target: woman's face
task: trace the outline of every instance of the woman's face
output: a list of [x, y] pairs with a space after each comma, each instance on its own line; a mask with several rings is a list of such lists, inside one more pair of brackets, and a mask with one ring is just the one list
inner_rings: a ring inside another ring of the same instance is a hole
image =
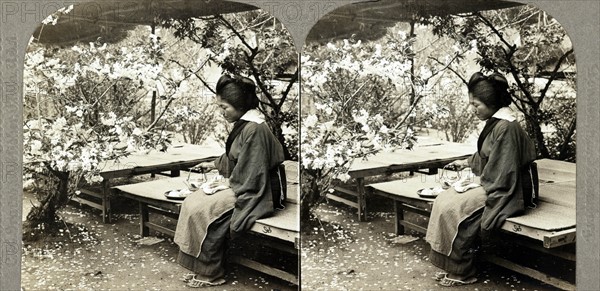
[[221, 110], [222, 113], [224, 118], [229, 122], [234, 122], [240, 119], [240, 118], [244, 113], [237, 109], [217, 95], [217, 104]]
[[481, 120], [486, 120], [492, 117], [492, 116], [497, 110], [493, 108], [489, 107], [481, 101], [478, 98], [474, 97], [472, 93], [469, 93], [469, 104], [473, 107], [475, 111], [474, 112], [477, 117]]

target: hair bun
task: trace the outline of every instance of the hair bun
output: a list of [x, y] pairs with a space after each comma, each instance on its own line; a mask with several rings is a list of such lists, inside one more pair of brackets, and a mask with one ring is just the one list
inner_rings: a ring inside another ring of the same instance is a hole
[[478, 83], [481, 81], [486, 79], [485, 75], [484, 74], [480, 72], [477, 72], [473, 74], [469, 80], [467, 86], [469, 89], [470, 90]]
[[241, 76], [236, 76], [236, 78], [238, 82], [239, 85], [244, 88], [244, 90], [248, 91], [249, 92], [255, 92], [256, 88], [256, 86], [254, 82], [249, 78]]
[[488, 79], [491, 83], [496, 89], [498, 93], [498, 101], [501, 106], [508, 106], [512, 103], [512, 99], [508, 90], [509, 86], [507, 79], [502, 75], [498, 73], [494, 73], [489, 76], [488, 75]]
[[226, 74], [223, 74], [219, 79], [216, 85], [216, 91], [220, 91], [227, 85], [233, 82], [235, 80]]
[[508, 86], [508, 82], [506, 78], [502, 75], [498, 73], [494, 73], [487, 77], [488, 79], [489, 80], [493, 82], [500, 83], [504, 84], [504, 85]]
[[226, 86], [230, 84], [234, 84], [243, 90], [247, 92], [255, 92], [256, 88], [256, 86], [253, 81], [249, 78], [238, 75], [234, 75], [232, 78], [230, 75], [225, 74], [220, 77], [220, 78], [217, 83], [216, 87], [217, 91], [221, 90]]

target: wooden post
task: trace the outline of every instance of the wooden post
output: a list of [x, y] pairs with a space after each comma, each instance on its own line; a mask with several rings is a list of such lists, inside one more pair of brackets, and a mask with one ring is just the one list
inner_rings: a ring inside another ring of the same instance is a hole
[[364, 182], [364, 178], [360, 177], [362, 178], [356, 178], [357, 184], [358, 200], [357, 198], [358, 206], [358, 220], [361, 221], [366, 221], [366, 211], [367, 213], [366, 204], [366, 195]]
[[140, 201], [139, 203], [140, 219], [139, 217], [140, 231], [140, 236], [145, 237], [149, 235], [149, 229], [146, 225], [149, 220], [149, 216], [148, 205], [143, 202]]
[[111, 215], [110, 194], [110, 186], [109, 179], [105, 178], [102, 182], [102, 212], [103, 222], [106, 223], [110, 223], [111, 221]]
[[405, 229], [403, 224], [401, 223], [404, 219], [404, 211], [401, 205], [400, 206], [401, 202], [394, 200], [395, 223], [395, 231], [396, 235], [402, 235], [405, 233]]

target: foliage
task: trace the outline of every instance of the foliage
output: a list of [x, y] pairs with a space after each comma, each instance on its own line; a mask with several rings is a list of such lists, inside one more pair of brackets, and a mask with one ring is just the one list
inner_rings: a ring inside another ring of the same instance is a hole
[[[574, 152], [576, 115], [573, 115], [576, 102], [574, 96], [575, 64], [572, 45], [563, 27], [553, 18], [542, 11], [532, 6], [523, 5], [515, 8], [478, 12], [463, 15], [444, 17], [435, 17], [424, 21], [433, 25], [436, 33], [454, 38], [463, 47], [475, 44], [478, 52], [477, 62], [484, 71], [494, 71], [508, 76], [514, 105], [525, 117], [526, 127], [535, 142], [539, 157], [560, 159], [575, 160]], [[548, 134], [542, 131], [542, 124], [551, 124], [554, 128]]]
[[383, 45], [350, 40], [343, 40], [329, 43], [325, 47], [317, 46], [305, 48], [305, 56], [302, 60], [303, 98], [312, 103], [302, 120], [300, 142], [302, 146], [301, 158], [302, 180], [302, 199], [301, 205], [304, 217], [321, 201], [330, 190], [335, 179], [348, 180], [347, 172], [353, 160], [363, 158], [385, 149], [401, 145], [409, 148], [412, 144], [412, 131], [396, 120], [401, 109], [407, 117], [411, 106], [404, 97], [408, 94], [406, 88], [402, 88], [403, 81], [401, 76], [410, 68], [406, 58], [400, 52], [407, 49], [409, 42], [389, 42]]
[[[167, 128], [190, 116], [180, 114], [171, 116], [169, 121], [161, 121], [169, 107], [160, 108], [160, 117], [152, 121], [147, 118], [143, 103], [160, 80], [169, 80], [169, 76], [163, 74], [163, 68], [156, 60], [160, 49], [155, 42], [150, 45], [136, 45], [126, 46], [91, 43], [87, 46], [74, 46], [69, 49], [31, 45], [25, 59], [24, 134], [24, 170], [26, 186], [31, 185], [42, 204], [30, 213], [27, 220], [33, 228], [40, 223], [53, 223], [56, 218], [56, 211], [65, 205], [82, 183], [94, 184], [102, 181], [99, 166], [103, 160], [120, 158], [140, 149], [165, 149], [170, 142], [171, 136]], [[173, 99], [177, 87], [172, 85], [168, 99]], [[69, 184], [56, 182], [59, 176]], [[61, 191], [57, 191], [57, 184]]]
[[415, 21], [409, 25], [414, 34], [414, 39], [413, 49], [416, 53], [413, 59], [413, 74], [428, 81], [424, 89], [419, 95], [423, 96], [416, 109], [413, 117], [414, 125], [437, 129], [444, 134], [446, 140], [454, 142], [463, 142], [475, 128], [477, 124], [476, 118], [469, 106], [468, 101], [466, 74], [469, 68], [473, 66], [472, 57], [477, 52], [473, 42], [463, 47], [453, 39], [445, 36], [435, 35], [432, 31], [432, 27], [419, 22]]
[[214, 134], [214, 122], [216, 118], [214, 113], [215, 107], [213, 104], [196, 102], [195, 106], [191, 107], [187, 105], [182, 105], [166, 112], [165, 119], [168, 120], [181, 120], [181, 122], [173, 124], [171, 131], [181, 133], [185, 143], [194, 144], [201, 144], [210, 134]]
[[[398, 130], [389, 128], [385, 123], [382, 116], [378, 114], [371, 116], [365, 109], [352, 111], [353, 120], [344, 121], [340, 113], [327, 115], [310, 115], [302, 121], [301, 143], [302, 147], [301, 165], [302, 173], [302, 206], [303, 215], [307, 215], [312, 209], [324, 199], [326, 193], [333, 190], [332, 185], [335, 179], [345, 181], [349, 179], [347, 172], [353, 160], [369, 156], [383, 150], [391, 150], [392, 146], [401, 144], [405, 147], [412, 147], [412, 132], [408, 131], [405, 135], [401, 135]], [[332, 112], [332, 108], [327, 105], [318, 105], [319, 113]]]
[[[183, 138], [184, 142], [195, 144], [200, 144], [215, 132], [218, 115], [214, 114], [216, 107], [211, 100], [211, 94], [207, 94], [204, 84], [195, 78], [197, 71], [205, 67], [208, 60], [205, 51], [197, 47], [191, 42], [184, 42], [174, 37], [172, 31], [159, 29], [152, 25], [149, 32], [148, 27], [140, 28], [131, 31], [131, 36], [125, 39], [122, 43], [133, 46], [144, 46], [137, 39], [146, 39], [149, 33], [151, 48], [147, 53], [162, 69], [160, 76], [153, 90], [152, 100], [149, 108], [144, 104], [139, 104], [146, 110], [142, 117], [150, 122], [155, 121], [167, 130], [177, 133]], [[157, 117], [156, 109], [160, 110]]]
[[[414, 22], [408, 30], [401, 24], [389, 28], [386, 34], [379, 40], [364, 43], [360, 40], [346, 39], [330, 42], [323, 46], [316, 44], [306, 46], [302, 60], [303, 108], [307, 109], [302, 122], [300, 141], [302, 145], [301, 162], [303, 179], [302, 198], [302, 208], [305, 216], [330, 192], [335, 181], [349, 179], [347, 172], [353, 160], [364, 158], [384, 150], [392, 150], [399, 147], [410, 148], [415, 142], [413, 126], [427, 124], [446, 125], [451, 123], [449, 119], [462, 117], [463, 109], [447, 109], [444, 105], [458, 106], [457, 96], [453, 93], [440, 96], [446, 102], [440, 102], [433, 93], [441, 81], [462, 85], [461, 81], [444, 74], [452, 64], [460, 60], [464, 52], [436, 50], [434, 45], [439, 39], [429, 39], [414, 35]], [[475, 124], [471, 122], [472, 115], [467, 112], [465, 118], [454, 120], [457, 139], [469, 133]], [[425, 36], [427, 32], [427, 27], [419, 27]], [[457, 127], [465, 124], [464, 128]]]
[[[208, 64], [216, 64], [226, 73], [248, 76], [255, 81], [261, 102], [260, 108], [278, 139], [284, 146], [286, 159], [297, 159], [296, 153], [298, 146], [297, 129], [297, 100], [298, 96], [297, 75], [298, 70], [297, 56], [291, 36], [279, 21], [267, 12], [260, 10], [247, 12], [199, 18], [173, 19], [163, 19], [161, 25], [166, 28], [173, 29], [175, 36], [181, 39], [189, 39], [208, 51], [207, 60]], [[195, 76], [203, 82], [207, 89], [214, 93], [213, 86], [202, 73], [203, 68], [194, 71]]]
[[419, 112], [419, 116], [424, 122], [426, 127], [436, 129], [444, 133], [446, 140], [453, 142], [464, 142], [469, 135], [477, 126], [478, 122], [468, 102], [466, 85], [459, 81], [457, 83], [456, 78], [450, 78], [445, 76], [440, 81], [439, 86], [435, 86], [433, 90], [422, 103], [422, 107]]
[[[575, 84], [565, 84], [560, 87], [556, 86], [556, 92], [551, 92], [551, 94], [557, 97], [552, 98], [548, 98], [540, 108], [541, 114], [542, 125], [552, 130], [548, 130], [544, 132], [544, 141], [546, 146], [549, 150], [553, 159], [564, 160], [572, 162], [576, 162], [576, 142], [575, 138], [576, 116], [576, 112], [575, 91], [574, 93]], [[574, 82], [573, 79], [568, 82]]]
[[49, 51], [43, 47], [26, 54], [25, 71], [25, 103], [27, 107], [25, 111], [25, 159], [31, 162], [38, 162], [56, 171], [65, 172], [86, 171], [85, 179], [89, 182], [99, 179], [94, 172], [94, 168], [101, 159], [122, 157], [138, 147], [164, 147], [168, 137], [166, 133], [152, 128], [140, 128], [135, 120], [140, 119], [141, 113], [135, 110], [135, 104], [143, 98], [147, 90], [158, 77], [161, 68], [144, 56], [148, 54], [141, 49], [129, 50], [125, 48], [99, 47], [92, 43], [87, 47], [74, 47], [70, 50]]

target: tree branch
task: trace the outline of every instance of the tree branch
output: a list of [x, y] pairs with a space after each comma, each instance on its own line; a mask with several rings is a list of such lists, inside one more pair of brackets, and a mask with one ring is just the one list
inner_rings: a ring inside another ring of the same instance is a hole
[[198, 75], [198, 73], [205, 65], [209, 60], [210, 59], [205, 60], [201, 65], [196, 71], [193, 71], [180, 63], [180, 62], [176, 60], [170, 59], [170, 61], [176, 64], [185, 69], [186, 69], [200, 80], [206, 88], [208, 88], [213, 94], [217, 94], [216, 93], [212, 88], [202, 77]]
[[506, 40], [500, 31], [486, 18], [482, 15], [477, 12], [473, 14], [476, 15], [480, 19], [481, 19], [483, 23], [491, 29], [494, 33], [507, 47], [508, 51], [505, 48], [505, 54], [507, 63], [509, 67], [511, 74], [515, 80], [515, 81], [521, 90], [525, 95], [529, 101], [531, 105], [536, 104], [534, 99], [530, 92], [526, 89], [526, 85], [523, 83], [519, 77], [518, 71], [512, 61], [512, 57], [517, 50], [516, 45], [510, 45]]
[[217, 17], [220, 21], [224, 23], [225, 26], [231, 30], [244, 45], [245, 46], [250, 50], [252, 56], [254, 56], [257, 52], [257, 48], [253, 48], [245, 39], [236, 29], [233, 25], [226, 20], [222, 15], [218, 15]]
[[513, 49], [514, 45], [509, 44], [503, 36], [501, 32], [486, 18], [480, 13], [479, 12], [475, 12], [474, 15], [475, 15], [479, 18], [494, 32], [507, 47], [511, 52]]
[[[434, 60], [438, 62], [444, 66], [444, 67], [440, 69], [435, 72], [432, 72], [432, 75], [429, 77], [423, 80], [425, 84], [427, 84], [431, 78], [432, 78], [441, 72], [446, 71], [444, 70], [448, 69], [452, 71], [454, 70], [450, 68], [450, 65], [461, 55], [457, 53], [447, 64], [443, 64], [443, 63], [434, 58], [430, 57], [429, 58]], [[464, 83], [464, 79], [458, 75], [461, 79]]]
[[158, 122], [166, 112], [171, 103], [172, 103], [174, 99], [171, 95], [167, 101], [166, 105], [165, 106], [159, 115], [146, 129], [146, 131], [149, 131], [155, 127]]
[[[342, 104], [341, 109], [338, 113], [333, 122], [336, 124], [341, 116], [352, 99], [354, 99], [362, 89], [367, 83], [368, 82], [365, 82]], [[324, 136], [323, 139], [323, 143], [327, 142], [328, 139], [332, 132], [332, 130], [328, 130]]]
[[551, 83], [556, 79], [558, 70], [559, 70], [562, 63], [566, 60], [568, 56], [574, 52], [573, 48], [572, 48], [566, 52], [560, 57], [555, 66], [550, 77], [547, 82], [545, 86], [540, 93], [540, 98], [539, 96], [538, 104], [540, 104], [543, 100], [549, 88]]
[[[447, 64], [449, 65], [445, 68], [451, 71], [453, 73], [459, 78], [460, 78], [462, 82], [466, 85], [468, 85], [468, 81], [461, 76], [457, 71], [450, 67], [450, 64]], [[437, 58], [431, 57], [427, 57], [433, 60], [442, 65], [444, 65], [443, 62], [439, 61]]]
[[244, 53], [247, 58], [248, 64], [250, 68], [252, 75], [256, 81], [256, 83], [270, 103], [271, 107], [275, 110], [277, 114], [279, 114], [280, 108], [277, 104], [273, 97], [268, 90], [263, 82], [260, 77], [260, 74], [256, 68], [253, 64], [253, 56], [249, 55], [245, 52]]
[[422, 95], [418, 95], [418, 96], [411, 105], [411, 106], [405, 115], [399, 123], [398, 122], [395, 128], [397, 128], [405, 123], [408, 118], [414, 110], [419, 102], [423, 97]]
[[292, 78], [289, 82], [288, 85], [284, 91], [283, 91], [281, 100], [277, 106], [281, 108], [293, 86], [297, 81], [298, 79], [299, 68], [297, 66], [295, 73], [294, 73]]

